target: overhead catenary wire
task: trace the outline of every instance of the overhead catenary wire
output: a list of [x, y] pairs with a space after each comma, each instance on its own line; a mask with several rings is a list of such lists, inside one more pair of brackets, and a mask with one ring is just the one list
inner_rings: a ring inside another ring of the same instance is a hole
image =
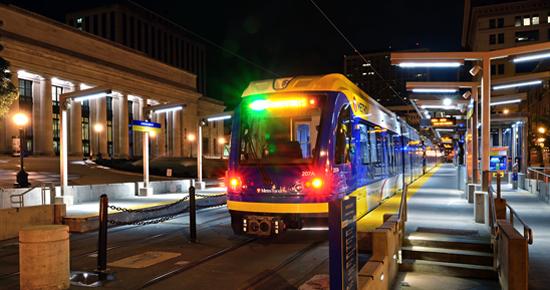
[[346, 36], [322, 9], [317, 4], [314, 0], [309, 0], [312, 4], [320, 13], [326, 20], [337, 32], [353, 50], [364, 62], [365, 64], [369, 64], [370, 69], [391, 89], [394, 93], [399, 98], [406, 103], [409, 103], [406, 98], [402, 97], [400, 93], [379, 73], [374, 67], [359, 51], [356, 47]]

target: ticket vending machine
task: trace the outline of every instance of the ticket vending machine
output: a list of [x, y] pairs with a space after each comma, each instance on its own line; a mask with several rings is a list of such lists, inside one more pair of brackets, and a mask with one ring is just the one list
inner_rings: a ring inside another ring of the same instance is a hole
[[508, 158], [507, 154], [508, 150], [508, 147], [492, 147], [490, 153], [489, 171], [493, 172], [493, 176], [496, 176], [496, 174], [500, 174], [502, 178], [503, 177], [508, 173]]

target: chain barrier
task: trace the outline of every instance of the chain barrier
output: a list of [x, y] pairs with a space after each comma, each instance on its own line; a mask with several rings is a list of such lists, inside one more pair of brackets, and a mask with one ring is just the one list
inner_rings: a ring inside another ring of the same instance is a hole
[[135, 209], [125, 208], [113, 205], [109, 205], [108, 208], [112, 210], [115, 210], [120, 212], [137, 213], [149, 212], [153, 212], [169, 208], [181, 203], [189, 199], [189, 197], [187, 196], [183, 198], [172, 203], [165, 205], [151, 208], [139, 209]]
[[[136, 220], [127, 221], [113, 220], [108, 220], [108, 223], [112, 225], [146, 225], [157, 224], [165, 222], [174, 219], [185, 212], [189, 209], [189, 205], [186, 205], [185, 207], [174, 214], [170, 214], [165, 216], [159, 217], [142, 217]], [[156, 212], [172, 208], [188, 200], [189, 200], [189, 196], [188, 196], [169, 204], [153, 208], [137, 209], [133, 209], [112, 205], [108, 205], [109, 209], [118, 211], [119, 212], [131, 214], [148, 213]], [[225, 193], [221, 194], [195, 194], [202, 199], [216, 198], [221, 197], [227, 195]], [[225, 204], [214, 204], [216, 205], [211, 205], [197, 206], [203, 208], [210, 208], [221, 207]]]

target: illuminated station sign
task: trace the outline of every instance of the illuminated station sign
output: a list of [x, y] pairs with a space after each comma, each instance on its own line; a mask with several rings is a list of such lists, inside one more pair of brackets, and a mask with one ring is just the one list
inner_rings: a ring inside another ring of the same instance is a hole
[[454, 118], [432, 118], [431, 121], [431, 125], [434, 127], [452, 127], [456, 125], [456, 119]]

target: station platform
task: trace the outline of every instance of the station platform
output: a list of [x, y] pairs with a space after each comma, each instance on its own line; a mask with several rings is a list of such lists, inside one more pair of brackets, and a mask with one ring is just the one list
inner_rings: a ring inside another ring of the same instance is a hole
[[[506, 199], [507, 201], [519, 215], [523, 221], [531, 227], [533, 231], [533, 244], [529, 246], [529, 289], [548, 289], [550, 284], [550, 204], [543, 202], [535, 195], [521, 189], [515, 190], [508, 184], [502, 185], [502, 198]], [[516, 227], [519, 231], [523, 230], [519, 227]]]
[[[410, 185], [407, 193], [408, 217], [405, 226], [405, 236], [402, 249], [402, 262], [399, 268], [400, 272], [393, 289], [440, 289], [443, 284], [446, 289], [500, 289], [497, 272], [492, 268], [493, 260], [491, 235], [487, 225], [474, 222], [474, 204], [468, 203], [463, 192], [458, 189], [457, 168], [451, 164], [440, 164]], [[528, 247], [529, 255], [529, 289], [547, 289], [550, 282], [550, 242], [550, 204], [543, 202], [535, 195], [521, 189], [513, 190], [511, 184], [502, 184], [502, 196], [508, 203], [533, 230], [534, 243]], [[396, 195], [358, 221], [358, 232], [370, 232], [382, 224], [384, 215], [398, 213], [401, 196]], [[524, 231], [520, 224], [516, 222], [516, 229], [520, 232]]]
[[[109, 205], [118, 208], [108, 208], [109, 219], [116, 220], [122, 223], [127, 223], [133, 220], [145, 219], [145, 215], [142, 214], [140, 218], [135, 216], [143, 211], [147, 212], [147, 218], [152, 218], [165, 215], [175, 214], [186, 209], [188, 205], [187, 197], [189, 193], [168, 193], [164, 194], [155, 194], [151, 196], [138, 196], [127, 198], [109, 199]], [[66, 213], [63, 222], [69, 226], [71, 232], [85, 232], [97, 229], [99, 213], [99, 201], [85, 202], [73, 205], [67, 206]], [[226, 189], [223, 187], [213, 187], [196, 191], [196, 198], [197, 206], [202, 207], [222, 204], [225, 203], [225, 197]], [[179, 201], [180, 203], [170, 208], [166, 207]], [[158, 212], [153, 211], [158, 208]]]

